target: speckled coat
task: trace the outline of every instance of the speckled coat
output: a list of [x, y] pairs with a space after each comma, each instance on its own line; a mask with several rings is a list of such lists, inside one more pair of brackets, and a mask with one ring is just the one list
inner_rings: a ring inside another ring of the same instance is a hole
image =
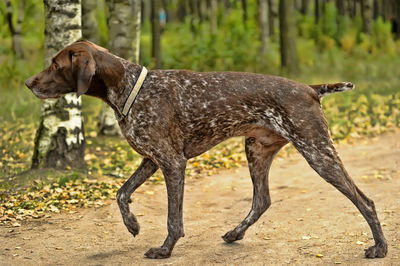
[[80, 41], [64, 49], [53, 59], [53, 63], [49, 68], [29, 79], [26, 84], [36, 96], [43, 98], [54, 97], [73, 91], [101, 98], [114, 109], [122, 131], [132, 148], [144, 157], [141, 165], [117, 193], [117, 199], [125, 225], [135, 237], [139, 231], [139, 224], [129, 208], [130, 197], [133, 192], [160, 167], [166, 182], [168, 197], [168, 235], [162, 247], [152, 248], [144, 255], [150, 258], [162, 258], [169, 257], [177, 240], [184, 235], [182, 211], [184, 179], [184, 174], [187, 160], [208, 150], [225, 139], [235, 136], [246, 136], [245, 147], [250, 173], [254, 187], [252, 208], [246, 218], [235, 228], [224, 235], [223, 239], [229, 243], [242, 239], [248, 227], [258, 220], [271, 204], [268, 186], [268, 172], [274, 156], [286, 143], [291, 142], [319, 175], [338, 189], [356, 205], [370, 226], [375, 240], [375, 245], [366, 250], [366, 257], [384, 257], [387, 252], [387, 245], [375, 210], [374, 203], [359, 190], [347, 173], [336, 151], [329, 134], [327, 123], [321, 108], [320, 99], [323, 95], [353, 88], [352, 83], [325, 84], [308, 86], [285, 78], [258, 74], [231, 72], [210, 72], [204, 73], [181, 70], [153, 70], [149, 72], [131, 108], [126, 117], [122, 115], [122, 109], [138, 77], [142, 67], [108, 53], [105, 49], [86, 41]]

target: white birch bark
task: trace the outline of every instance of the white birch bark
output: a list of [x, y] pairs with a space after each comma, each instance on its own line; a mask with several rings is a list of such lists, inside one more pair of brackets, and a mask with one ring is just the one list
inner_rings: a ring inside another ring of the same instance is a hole
[[[109, 13], [108, 17], [109, 39], [109, 51], [121, 57], [136, 63], [139, 63], [141, 24], [141, 0], [107, 0], [108, 11]], [[122, 136], [122, 134], [117, 121], [115, 118], [114, 111], [107, 105], [103, 103], [101, 113], [100, 111], [98, 125], [100, 134], [107, 135], [118, 135]]]
[[[83, 120], [81, 110], [81, 98], [77, 98], [76, 93], [70, 93], [58, 99], [52, 99], [44, 100], [42, 107], [42, 114], [40, 126], [36, 134], [34, 154], [32, 160], [32, 168], [54, 167], [59, 168], [73, 167], [78, 168], [84, 168], [84, 147], [85, 141], [83, 127]], [[63, 0], [44, 0], [45, 14], [45, 52], [44, 65], [48, 66], [53, 56], [60, 50], [66, 46], [81, 38], [81, 0], [75, 0], [67, 1]]]

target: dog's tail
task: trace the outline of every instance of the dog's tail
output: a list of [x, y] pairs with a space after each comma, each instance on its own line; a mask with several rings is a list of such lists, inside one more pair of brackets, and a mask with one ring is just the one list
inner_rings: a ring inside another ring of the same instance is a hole
[[350, 82], [342, 82], [338, 83], [328, 84], [308, 85], [315, 90], [320, 97], [322, 97], [333, 93], [346, 91], [354, 89], [355, 86]]

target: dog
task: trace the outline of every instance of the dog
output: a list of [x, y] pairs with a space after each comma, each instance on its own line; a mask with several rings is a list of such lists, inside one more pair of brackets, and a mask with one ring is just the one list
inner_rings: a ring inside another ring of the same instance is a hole
[[273, 158], [282, 147], [290, 142], [304, 157], [312, 168], [324, 179], [335, 187], [354, 203], [370, 226], [376, 244], [364, 251], [367, 258], [384, 257], [387, 253], [387, 244], [372, 201], [357, 187], [346, 171], [334, 147], [320, 102], [322, 96], [337, 92], [350, 90], [355, 86], [348, 82], [308, 86], [282, 77], [236, 72], [195, 72], [184, 70], [152, 70], [147, 73], [144, 67], [127, 61], [110, 53], [105, 49], [82, 39], [66, 47], [53, 58], [50, 66], [26, 81], [26, 86], [39, 98], [57, 98], [67, 93], [76, 92], [78, 96], [84, 94], [100, 98], [113, 108], [123, 134], [133, 149], [143, 156], [140, 166], [117, 193], [117, 200], [125, 226], [134, 237], [139, 233], [139, 223], [129, 207], [131, 194], [160, 167], [165, 179], [168, 197], [168, 234], [162, 246], [149, 249], [144, 255], [149, 258], [168, 258], [179, 238], [184, 236], [182, 211], [185, 171], [187, 160], [205, 152], [217, 144], [233, 136], [245, 136], [245, 149], [250, 173], [254, 188], [252, 208], [246, 218], [235, 228], [221, 237], [228, 243], [242, 239], [247, 229], [258, 220], [271, 204], [268, 183], [268, 174]]

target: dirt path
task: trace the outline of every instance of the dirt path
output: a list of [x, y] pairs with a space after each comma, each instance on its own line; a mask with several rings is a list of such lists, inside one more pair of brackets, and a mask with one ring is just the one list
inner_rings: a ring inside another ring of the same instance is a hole
[[[348, 171], [362, 190], [374, 200], [389, 246], [389, 255], [383, 259], [366, 260], [363, 249], [373, 244], [369, 228], [354, 206], [343, 196], [318, 176], [297, 153], [286, 159], [276, 159], [271, 170], [270, 179], [272, 206], [247, 232], [244, 239], [233, 244], [225, 244], [220, 236], [235, 226], [245, 217], [251, 205], [252, 187], [247, 168], [228, 171], [199, 180], [188, 180], [185, 189], [184, 217], [186, 237], [178, 241], [171, 258], [164, 260], [146, 260], [143, 255], [149, 248], [160, 245], [166, 235], [166, 199], [165, 186], [144, 185], [134, 194], [133, 205], [141, 226], [141, 233], [134, 239], [124, 227], [116, 203], [99, 209], [81, 209], [77, 214], [59, 214], [43, 220], [27, 222], [18, 228], [0, 226], [0, 265], [36, 265], [41, 264], [58, 265], [189, 265], [229, 264], [246, 265], [305, 264], [400, 265], [400, 132], [385, 135], [352, 145], [339, 146], [339, 151]], [[315, 254], [323, 254], [320, 259]]]

